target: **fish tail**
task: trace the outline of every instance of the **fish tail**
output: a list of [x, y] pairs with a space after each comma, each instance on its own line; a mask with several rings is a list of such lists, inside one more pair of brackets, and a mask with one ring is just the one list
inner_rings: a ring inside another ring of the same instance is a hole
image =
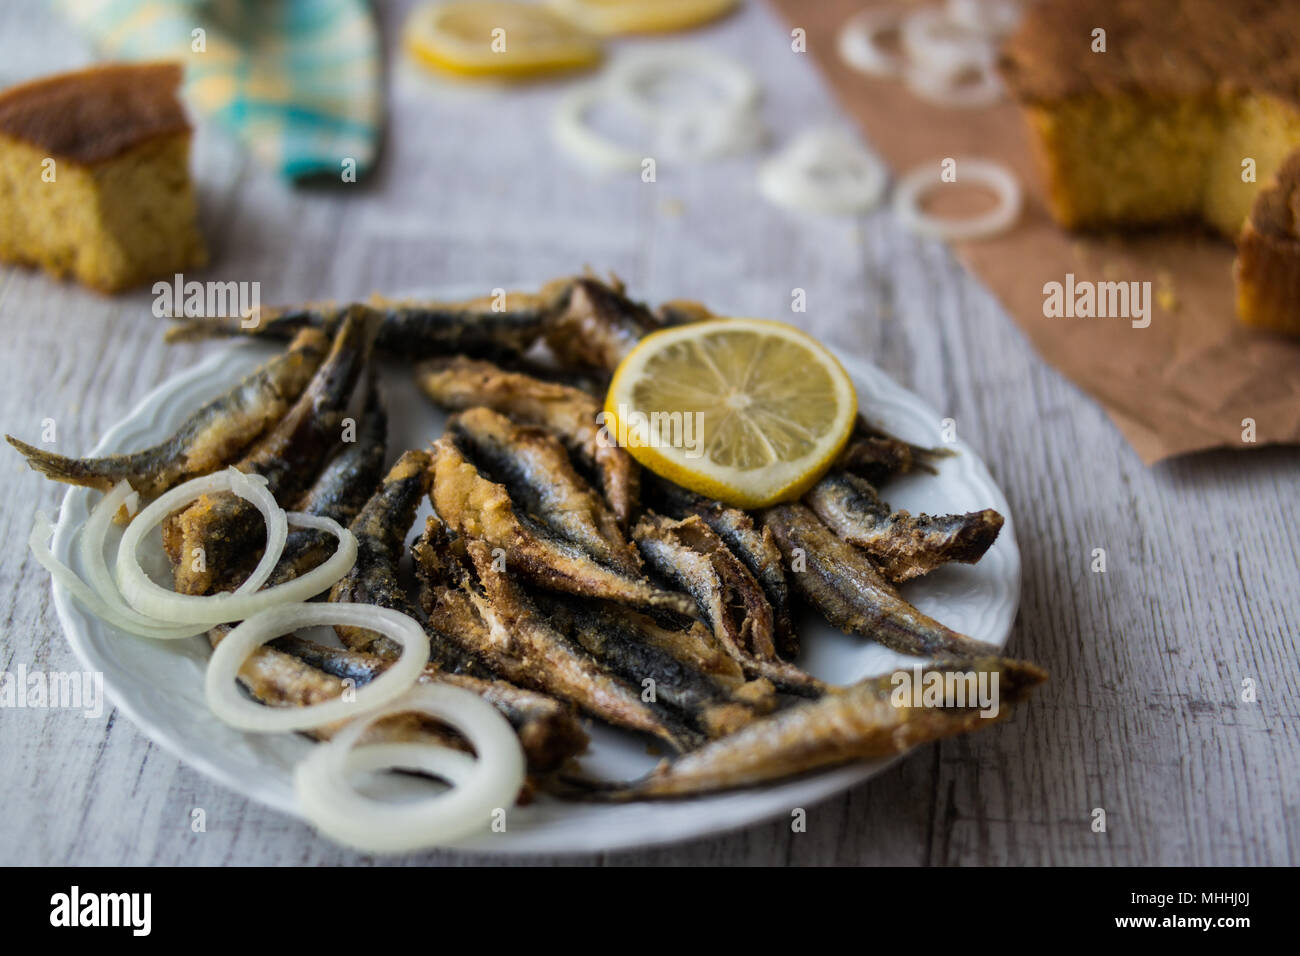
[[29, 467], [51, 479], [64, 483], [85, 486], [108, 492], [122, 475], [117, 474], [117, 469], [105, 467], [103, 462], [93, 459], [75, 459], [42, 450], [19, 440], [7, 434], [5, 439], [26, 458]]

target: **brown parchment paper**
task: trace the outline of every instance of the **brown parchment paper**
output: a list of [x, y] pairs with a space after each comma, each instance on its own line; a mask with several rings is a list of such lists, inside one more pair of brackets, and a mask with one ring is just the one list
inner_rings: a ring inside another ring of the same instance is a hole
[[[1270, 443], [1300, 443], [1300, 342], [1242, 326], [1234, 319], [1233, 246], [1226, 241], [1185, 229], [1137, 235], [1082, 236], [1064, 232], [1048, 217], [1027, 131], [1015, 105], [1009, 102], [985, 109], [949, 109], [932, 105], [912, 95], [901, 81], [864, 76], [844, 65], [836, 51], [836, 34], [851, 14], [874, 4], [868, 0], [771, 0], [791, 26], [806, 29], [809, 56], [814, 57], [842, 103], [861, 126], [869, 143], [897, 173], [947, 157], [959, 159], [965, 156], [993, 158], [1011, 168], [1025, 187], [1025, 206], [1018, 224], [1007, 234], [979, 241], [953, 244], [957, 255], [996, 295], [1037, 350], [1054, 367], [1098, 400], [1146, 464], [1174, 455], [1218, 447], [1246, 450]], [[1045, 318], [1043, 285], [1051, 281], [1064, 283], [1068, 272], [1078, 281], [1151, 281], [1151, 323], [1136, 329], [1127, 318]], [[1243, 419], [1254, 420], [1256, 443], [1243, 441]]]

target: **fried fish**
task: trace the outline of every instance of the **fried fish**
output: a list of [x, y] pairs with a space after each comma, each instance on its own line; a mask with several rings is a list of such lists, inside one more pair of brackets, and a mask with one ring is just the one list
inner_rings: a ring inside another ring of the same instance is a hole
[[925, 665], [921, 670], [922, 682], [936, 679], [956, 692], [939, 707], [918, 702], [915, 694], [900, 691], [917, 677], [914, 671], [899, 671], [863, 681], [837, 694], [802, 703], [746, 725], [735, 733], [657, 767], [647, 778], [629, 785], [609, 786], [586, 781], [574, 783], [589, 796], [609, 800], [674, 798], [751, 786], [849, 762], [893, 756], [928, 742], [974, 731], [1004, 719], [1048, 675], [1033, 664], [997, 656]]
[[497, 553], [492, 558], [540, 586], [573, 594], [618, 601], [636, 607], [662, 609], [690, 616], [695, 606], [687, 596], [657, 588], [643, 578], [600, 563], [588, 554], [517, 513], [505, 487], [481, 476], [475, 466], [466, 460], [449, 436], [444, 435], [434, 445], [434, 477], [432, 495], [435, 509], [450, 531], [468, 539], [480, 540]]
[[548, 428], [562, 440], [577, 464], [591, 473], [624, 529], [628, 527], [639, 500], [639, 467], [629, 454], [602, 432], [598, 419], [602, 409], [596, 397], [578, 389], [503, 369], [489, 362], [460, 357], [424, 362], [417, 370], [417, 380], [423, 392], [438, 405], [452, 411], [484, 406], [519, 422]]
[[861, 635], [902, 653], [926, 656], [945, 655], [972, 657], [990, 655], [995, 648], [949, 629], [908, 603], [877, 569], [865, 554], [833, 533], [807, 506], [795, 502], [767, 508], [761, 515], [765, 526], [771, 529], [791, 571], [790, 579], [798, 592], [833, 625], [848, 633]]
[[547, 324], [545, 340], [551, 351], [565, 367], [596, 370], [607, 375], [612, 373], [643, 336], [661, 326], [660, 320], [642, 305], [627, 298], [621, 282], [606, 284], [592, 277], [574, 279], [566, 308], [557, 312]]
[[779, 688], [792, 693], [815, 696], [828, 691], [828, 686], [794, 665], [778, 659], [775, 652], [772, 609], [757, 581], [699, 516], [692, 515], [678, 522], [650, 512], [643, 516], [632, 534], [647, 564], [666, 580], [689, 593], [720, 644], [734, 657], [748, 676], [766, 678]]
[[249, 374], [228, 391], [208, 402], [186, 420], [174, 434], [163, 443], [138, 452], [98, 458], [74, 459], [46, 452], [6, 435], [8, 442], [27, 458], [29, 466], [54, 480], [107, 492], [123, 479], [148, 500], [185, 481], [228, 465], [283, 415], [304, 390], [325, 357], [330, 342], [319, 330], [301, 330], [286, 350]]
[[562, 442], [544, 428], [516, 424], [493, 410], [477, 407], [453, 416], [447, 426], [448, 433], [473, 463], [504, 484], [515, 506], [600, 562], [627, 574], [640, 574], [640, 560], [622, 533], [617, 520], [607, 504], [572, 467]]
[[251, 315], [229, 320], [183, 320], [168, 330], [165, 337], [169, 343], [223, 336], [250, 336], [271, 339], [289, 338], [304, 328], [316, 328], [332, 336], [350, 311], [364, 310], [376, 324], [376, 348], [389, 355], [413, 361], [442, 355], [473, 354], [488, 356], [522, 354], [541, 336], [549, 320], [568, 303], [569, 280], [557, 280], [536, 294], [515, 292], [452, 303], [411, 300], [395, 300], [373, 295], [367, 303], [343, 304], [327, 302], [259, 309]]
[[[295, 501], [343, 443], [343, 421], [358, 379], [368, 363], [373, 330], [362, 316], [350, 314], [339, 328], [328, 356], [286, 416], [235, 465], [240, 471], [262, 475], [278, 501]], [[254, 505], [230, 492], [203, 496], [164, 524], [164, 545], [175, 566], [175, 589], [182, 594], [205, 594], [224, 568], [237, 566], [264, 543], [263, 520]], [[189, 560], [194, 553], [204, 556], [202, 561]]]
[[992, 509], [958, 515], [912, 515], [905, 511], [893, 512], [879, 497], [870, 482], [844, 470], [831, 469], [802, 499], [838, 536], [868, 553], [890, 582], [900, 583], [923, 575], [948, 562], [976, 563], [994, 542], [1003, 525], [1003, 516]]

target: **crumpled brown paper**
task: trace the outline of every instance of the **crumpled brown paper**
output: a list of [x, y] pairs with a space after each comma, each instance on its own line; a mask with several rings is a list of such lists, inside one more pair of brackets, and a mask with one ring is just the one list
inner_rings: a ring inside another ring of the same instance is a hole
[[[1025, 207], [1014, 229], [991, 239], [953, 244], [958, 257], [992, 290], [1046, 361], [1098, 400], [1146, 464], [1174, 455], [1213, 448], [1249, 449], [1269, 443], [1300, 443], [1300, 341], [1243, 327], [1235, 320], [1231, 244], [1207, 234], [1173, 230], [1137, 235], [1075, 235], [1056, 227], [1045, 209], [1041, 179], [1032, 159], [1029, 138], [1017, 107], [1009, 101], [986, 109], [950, 109], [932, 105], [912, 95], [901, 81], [864, 76], [846, 66], [836, 52], [836, 34], [849, 16], [873, 4], [860, 0], [772, 0], [791, 26], [805, 29], [808, 47], [848, 112], [860, 123], [870, 144], [898, 174], [917, 165], [966, 156], [991, 158], [1008, 166], [1025, 186]], [[1151, 282], [1151, 322], [1136, 329], [1128, 318], [1069, 318], [1044, 316], [1044, 285], [1049, 282], [1064, 283], [1071, 272], [1077, 280]]]

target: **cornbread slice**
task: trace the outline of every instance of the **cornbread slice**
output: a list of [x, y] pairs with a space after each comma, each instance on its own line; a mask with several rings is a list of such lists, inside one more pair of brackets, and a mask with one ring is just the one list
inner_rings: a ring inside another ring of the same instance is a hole
[[176, 63], [108, 65], [36, 80], [0, 93], [0, 260], [41, 266], [57, 277], [69, 276], [107, 293], [206, 263], [206, 251], [196, 223], [197, 202], [188, 171], [191, 130], [176, 94], [182, 71]]
[[1260, 194], [1239, 239], [1235, 271], [1238, 317], [1247, 324], [1293, 334], [1300, 334], [1300, 153], [1295, 153], [1285, 162], [1272, 181]]
[[[1005, 44], [999, 64], [1002, 75], [1023, 109], [1046, 184], [1049, 211], [1060, 224], [1073, 230], [1150, 226], [1178, 222], [1205, 223], [1234, 241], [1241, 236], [1260, 191], [1300, 145], [1300, 0], [1045, 0], [1028, 8], [1019, 30]], [[1278, 296], [1259, 286], [1239, 291], [1239, 302], [1274, 302], [1274, 315]], [[1256, 281], [1281, 282], [1274, 268], [1265, 279], [1257, 261], [1237, 272]], [[1103, 29], [1105, 51], [1093, 51]], [[1275, 262], [1283, 247], [1274, 243], [1270, 261]], [[1255, 323], [1265, 313], [1252, 311]]]

